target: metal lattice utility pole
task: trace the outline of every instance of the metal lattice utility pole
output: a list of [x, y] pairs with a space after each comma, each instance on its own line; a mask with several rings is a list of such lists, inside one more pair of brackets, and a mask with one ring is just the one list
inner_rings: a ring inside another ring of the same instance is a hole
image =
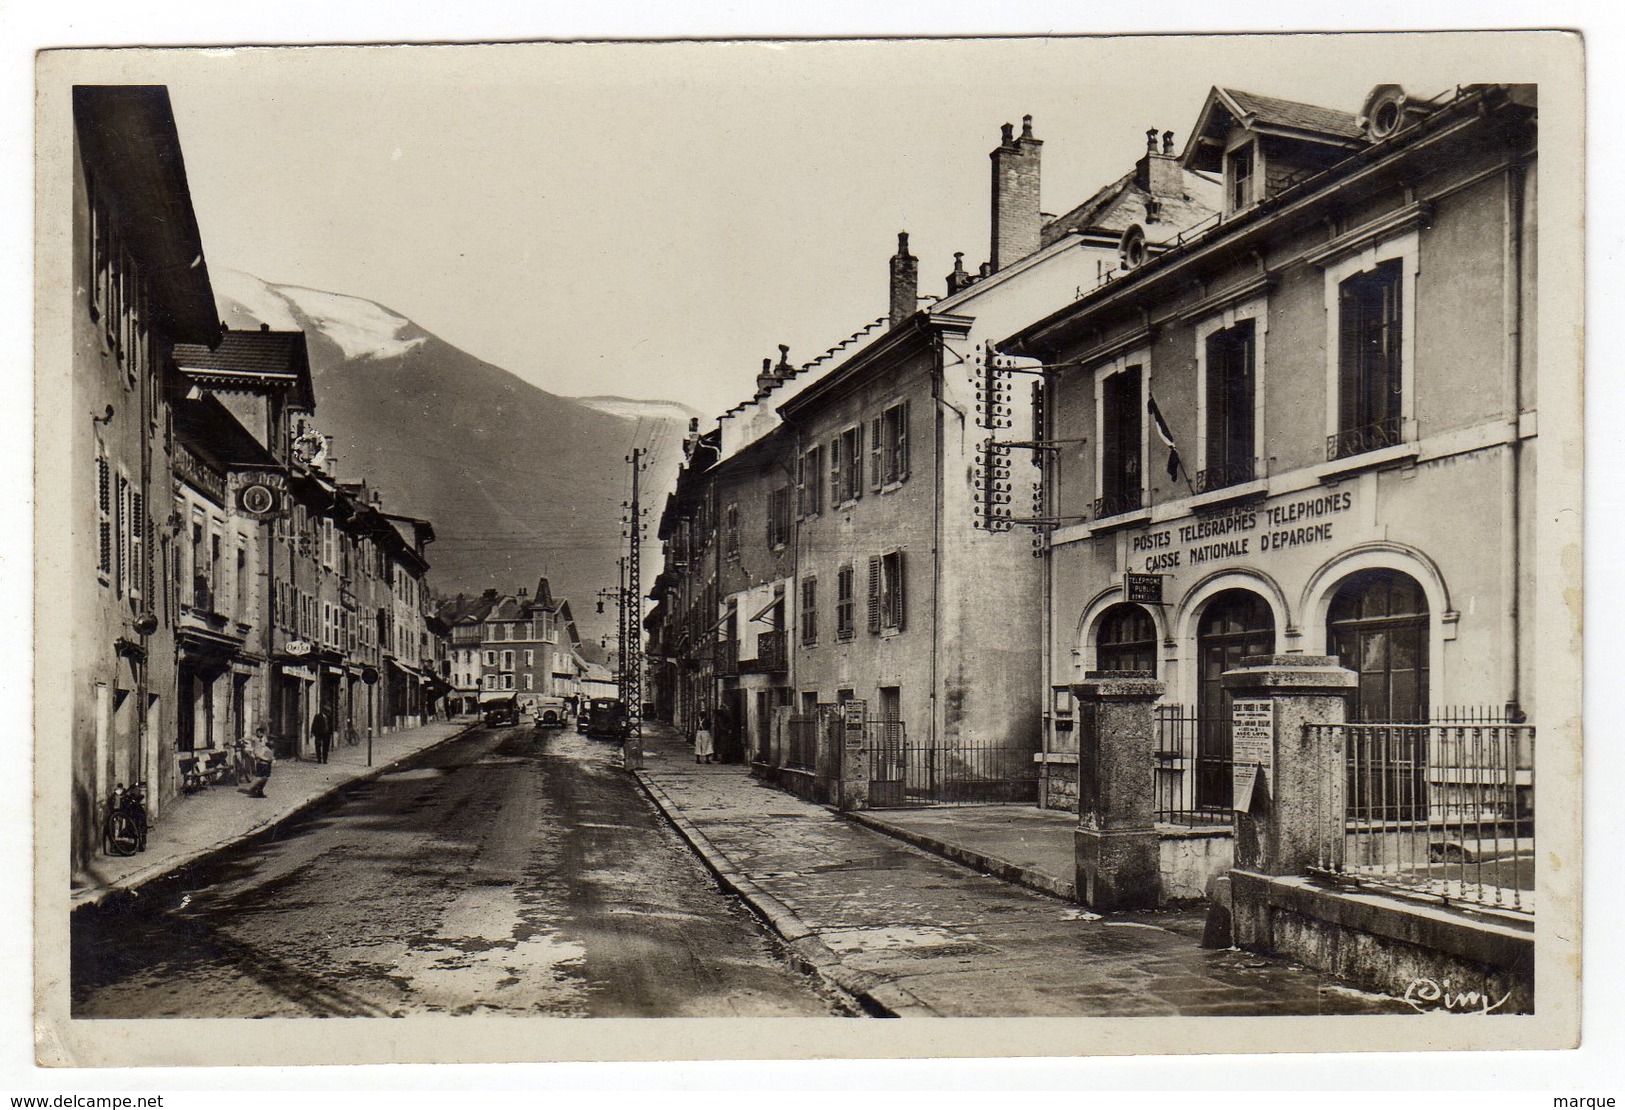
[[643, 654], [641, 640], [641, 593], [640, 554], [642, 526], [639, 485], [643, 454], [641, 449], [635, 447], [627, 458], [631, 468], [631, 498], [629, 506], [628, 551], [621, 599], [623, 628], [622, 702], [627, 706], [629, 735], [641, 737], [643, 698]]

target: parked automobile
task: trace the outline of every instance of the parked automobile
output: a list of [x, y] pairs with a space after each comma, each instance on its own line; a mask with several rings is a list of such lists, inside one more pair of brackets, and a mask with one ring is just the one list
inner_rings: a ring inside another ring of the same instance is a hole
[[567, 707], [563, 698], [547, 696], [539, 699], [532, 709], [534, 719], [537, 726], [547, 728], [563, 726], [568, 717]]
[[484, 702], [481, 706], [485, 726], [500, 727], [506, 725], [517, 725], [519, 721], [519, 712], [517, 700], [513, 696]]
[[628, 725], [625, 704], [618, 698], [592, 698], [588, 703], [586, 716], [587, 724], [585, 730], [590, 737], [619, 740], [625, 739]]

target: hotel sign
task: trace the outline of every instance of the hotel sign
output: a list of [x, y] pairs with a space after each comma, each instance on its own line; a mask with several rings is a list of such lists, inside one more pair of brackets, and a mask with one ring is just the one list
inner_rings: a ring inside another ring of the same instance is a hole
[[176, 442], [174, 446], [174, 469], [177, 476], [216, 502], [223, 505], [226, 499], [226, 481], [223, 475], [209, 466], [182, 443]]

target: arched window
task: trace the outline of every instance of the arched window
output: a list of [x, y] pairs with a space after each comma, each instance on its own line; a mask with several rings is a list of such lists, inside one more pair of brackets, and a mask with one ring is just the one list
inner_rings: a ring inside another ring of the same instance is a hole
[[1203, 610], [1198, 627], [1198, 736], [1196, 798], [1198, 808], [1228, 808], [1231, 804], [1231, 695], [1221, 686], [1222, 673], [1240, 666], [1248, 656], [1273, 654], [1275, 647], [1274, 614], [1262, 596], [1244, 589], [1229, 589], [1214, 596]]
[[1137, 671], [1155, 674], [1157, 670], [1156, 648], [1157, 644], [1155, 625], [1150, 615], [1140, 604], [1119, 603], [1109, 608], [1099, 622], [1096, 644], [1096, 669], [1103, 671]]
[[1328, 645], [1345, 666], [1360, 676], [1349, 718], [1356, 721], [1387, 722], [1427, 721], [1429, 702], [1429, 610], [1425, 594], [1416, 580], [1399, 571], [1381, 568], [1357, 572], [1339, 585], [1328, 610]]

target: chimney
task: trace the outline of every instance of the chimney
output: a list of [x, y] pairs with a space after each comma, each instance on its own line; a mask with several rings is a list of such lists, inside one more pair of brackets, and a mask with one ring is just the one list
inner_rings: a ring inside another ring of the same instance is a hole
[[789, 346], [781, 343], [778, 348], [780, 353], [779, 362], [774, 370], [775, 380], [782, 380], [793, 375], [794, 369], [788, 361]]
[[1158, 199], [1182, 199], [1186, 194], [1183, 171], [1173, 149], [1173, 131], [1161, 131], [1161, 150], [1158, 149], [1158, 129], [1151, 128], [1146, 131], [1147, 143], [1146, 151], [1136, 166], [1136, 186]]
[[965, 270], [963, 264], [964, 252], [954, 252], [954, 269], [947, 277], [947, 289], [950, 296], [972, 284], [972, 275]]
[[899, 232], [897, 254], [890, 259], [890, 325], [894, 327], [914, 313], [918, 300], [918, 260], [909, 253], [908, 232]]
[[259, 326], [260, 333], [268, 333], [270, 329], [269, 323], [262, 322]]
[[992, 163], [991, 234], [991, 272], [996, 272], [1039, 249], [1041, 229], [1039, 192], [1040, 186], [1040, 161], [1042, 142], [1032, 136], [1032, 118], [1024, 115], [1021, 137], [1014, 138], [1012, 124], [1003, 124], [1001, 144], [989, 155]]
[[759, 399], [765, 396], [777, 381], [773, 367], [773, 362], [771, 358], [763, 358], [760, 372], [756, 378], [756, 387], [755, 398]]

